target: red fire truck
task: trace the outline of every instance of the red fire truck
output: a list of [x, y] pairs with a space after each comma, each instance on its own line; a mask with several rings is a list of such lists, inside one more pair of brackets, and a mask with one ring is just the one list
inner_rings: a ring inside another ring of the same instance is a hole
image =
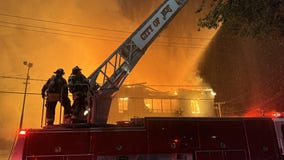
[[280, 119], [275, 120], [263, 117], [259, 118], [200, 118], [178, 117], [156, 117], [134, 118], [127, 122], [122, 122], [115, 125], [107, 124], [108, 116], [112, 98], [115, 92], [119, 89], [123, 82], [145, 52], [149, 46], [170, 21], [182, 8], [187, 2], [187, 0], [166, 0], [149, 18], [120, 46], [88, 77], [90, 82], [89, 106], [86, 110], [89, 114], [81, 116], [87, 119], [87, 123], [81, 124], [61, 125], [50, 128], [20, 130], [11, 155], [8, 159], [17, 160], [278, 160], [282, 159], [283, 151], [283, 142], [284, 122]]
[[15, 147], [12, 159], [17, 160], [25, 159], [26, 160], [118, 160], [280, 160], [283, 155], [283, 130], [284, 132], [283, 120], [274, 121], [270, 118], [206, 118], [148, 117], [141, 119], [133, 119], [128, 126], [116, 126], [83, 128], [69, 128], [57, 127], [50, 129], [31, 129], [20, 131], [17, 143]]

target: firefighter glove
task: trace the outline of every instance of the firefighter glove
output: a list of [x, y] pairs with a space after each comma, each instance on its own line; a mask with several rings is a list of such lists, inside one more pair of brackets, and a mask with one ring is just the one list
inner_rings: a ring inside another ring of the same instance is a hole
[[45, 99], [45, 93], [43, 93], [41, 94], [43, 99]]

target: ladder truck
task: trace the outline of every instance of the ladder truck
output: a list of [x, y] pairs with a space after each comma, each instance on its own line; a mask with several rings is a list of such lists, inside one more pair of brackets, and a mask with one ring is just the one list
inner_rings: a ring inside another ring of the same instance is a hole
[[130, 36], [127, 40], [123, 43], [88, 77], [90, 82], [90, 111], [88, 117], [88, 125], [70, 126], [60, 125], [52, 128], [32, 129], [23, 129], [18, 132], [16, 141], [9, 157], [12, 160], [282, 160], [284, 153], [283, 140], [284, 130], [284, 120], [280, 119], [275, 120], [267, 117], [253, 117], [249, 118], [235, 117], [220, 118], [198, 117], [193, 118], [189, 117], [147, 117], [139, 119], [134, 119], [131, 124], [127, 126], [113, 125], [107, 125], [109, 111], [113, 94], [118, 91], [121, 85], [154, 40], [165, 27], [186, 4], [189, 0], [165, 0], [143, 24], [135, 31]]
[[107, 121], [112, 99], [112, 95], [117, 91], [123, 83], [126, 78], [152, 43], [156, 39], [159, 34], [172, 19], [182, 8], [187, 2], [187, 0], [168, 0], [163, 3], [144, 23], [142, 23], [140, 27], [129, 36], [126, 41], [119, 46], [93, 73], [88, 77], [90, 82], [90, 93], [95, 95], [93, 101], [93, 105], [90, 118], [90, 123], [96, 125], [105, 125]]

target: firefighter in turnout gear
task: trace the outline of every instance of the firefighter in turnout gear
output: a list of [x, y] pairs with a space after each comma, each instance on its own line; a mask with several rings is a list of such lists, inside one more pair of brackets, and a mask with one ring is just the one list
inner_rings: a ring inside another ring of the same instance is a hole
[[87, 108], [88, 105], [87, 100], [87, 95], [89, 87], [89, 82], [87, 78], [81, 73], [81, 69], [77, 66], [72, 69], [72, 73], [69, 77], [68, 79], [68, 83], [69, 91], [72, 93], [73, 97], [72, 111], [73, 111], [71, 119], [72, 121], [72, 123], [77, 123], [86, 122], [86, 120], [84, 117], [84, 112]]
[[70, 123], [71, 119], [71, 102], [69, 98], [68, 97], [68, 90], [67, 81], [63, 78], [64, 72], [63, 68], [58, 68], [54, 73], [51, 78], [49, 78], [42, 88], [41, 93], [43, 99], [47, 98], [46, 99], [46, 105], [45, 103], [46, 109], [46, 125], [53, 125], [55, 116], [55, 110], [58, 100], [64, 108], [64, 118], [63, 123], [66, 124]]

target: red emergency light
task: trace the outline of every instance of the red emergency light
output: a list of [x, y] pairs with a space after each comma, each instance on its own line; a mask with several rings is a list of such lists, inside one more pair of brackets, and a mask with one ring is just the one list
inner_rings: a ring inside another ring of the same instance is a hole
[[272, 117], [277, 118], [284, 118], [284, 112], [273, 112], [272, 115]]
[[25, 130], [21, 130], [20, 132], [19, 130], [19, 135], [26, 135], [27, 132]]
[[177, 138], [176, 137], [173, 141], [174, 143], [178, 143], [180, 140]]

